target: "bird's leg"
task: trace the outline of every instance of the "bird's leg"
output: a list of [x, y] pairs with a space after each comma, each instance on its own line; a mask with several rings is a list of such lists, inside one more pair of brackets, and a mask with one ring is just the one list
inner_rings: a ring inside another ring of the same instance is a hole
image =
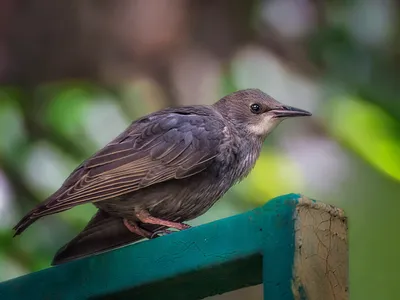
[[126, 220], [128, 219], [123, 219], [123, 222], [126, 227], [129, 231], [133, 233], [149, 239], [154, 238], [154, 233], [153, 233], [142, 228], [137, 224], [134, 222]]
[[152, 216], [146, 211], [141, 211], [137, 213], [136, 212], [136, 217], [143, 223], [151, 224], [160, 225], [179, 230], [183, 230], [186, 229], [191, 228], [191, 226], [183, 223], [174, 222], [156, 218]]

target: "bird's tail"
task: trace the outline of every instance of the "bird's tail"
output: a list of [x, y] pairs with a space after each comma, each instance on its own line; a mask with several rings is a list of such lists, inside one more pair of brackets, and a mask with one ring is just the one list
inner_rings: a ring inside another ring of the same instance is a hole
[[[58, 250], [53, 259], [52, 265], [56, 265], [87, 256], [97, 254], [123, 246], [143, 239], [143, 237], [129, 231], [125, 226], [122, 219], [112, 216], [106, 212], [99, 210], [91, 220], [90, 220], [86, 227], [73, 239], [59, 250]], [[158, 230], [158, 227], [146, 227], [148, 231]]]
[[21, 234], [24, 230], [25, 230], [32, 224], [40, 218], [43, 216], [38, 214], [37, 213], [41, 210], [41, 206], [37, 206], [39, 207], [35, 208], [28, 213], [14, 226], [13, 230], [15, 231], [14, 233], [14, 237]]

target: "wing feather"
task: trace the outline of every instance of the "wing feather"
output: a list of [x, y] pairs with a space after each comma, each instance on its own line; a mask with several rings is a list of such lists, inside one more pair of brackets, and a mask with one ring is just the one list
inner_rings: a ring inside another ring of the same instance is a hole
[[220, 145], [225, 137], [223, 133], [224, 123], [215, 121], [211, 129], [208, 124], [210, 117], [205, 115], [171, 113], [165, 116], [143, 119], [135, 125], [135, 123], [114, 141], [110, 143], [74, 171], [61, 188], [46, 201], [41, 209], [33, 212], [36, 217], [64, 210], [83, 203], [101, 201], [120, 196], [148, 186], [169, 180], [189, 177], [205, 170], [219, 153]]

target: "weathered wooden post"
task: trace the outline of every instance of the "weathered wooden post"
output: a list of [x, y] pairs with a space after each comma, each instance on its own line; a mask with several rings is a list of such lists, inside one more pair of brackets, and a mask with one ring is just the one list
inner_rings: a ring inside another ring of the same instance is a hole
[[262, 283], [264, 287], [264, 299], [273, 300], [348, 300], [348, 261], [347, 226], [343, 211], [329, 205], [311, 200], [296, 194], [289, 194], [272, 200], [262, 207], [249, 212], [148, 241], [143, 242], [20, 277], [0, 284], [0, 300], [17, 299], [74, 299], [133, 299], [138, 300], [169, 299], [180, 300], [201, 299], [208, 296], [215, 295]]
[[295, 250], [293, 270], [293, 283], [292, 288], [295, 299], [313, 299], [336, 300], [349, 299], [348, 292], [348, 253], [347, 224], [346, 219], [342, 210], [320, 202], [311, 201], [303, 197], [300, 201], [296, 208], [295, 219]]

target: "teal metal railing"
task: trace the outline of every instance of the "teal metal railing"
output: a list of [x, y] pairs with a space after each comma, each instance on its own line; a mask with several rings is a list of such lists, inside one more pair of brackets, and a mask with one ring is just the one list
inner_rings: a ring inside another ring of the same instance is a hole
[[290, 194], [273, 199], [263, 206], [252, 211], [151, 240], [131, 245], [105, 253], [64, 264], [0, 283], [0, 299], [38, 299], [70, 300], [89, 299], [146, 299], [181, 300], [199, 299], [263, 283], [264, 299], [279, 300], [307, 299], [312, 300], [348, 299], [347, 283], [348, 275], [347, 227], [345, 218], [341, 210], [322, 203], [313, 201], [296, 194]]

